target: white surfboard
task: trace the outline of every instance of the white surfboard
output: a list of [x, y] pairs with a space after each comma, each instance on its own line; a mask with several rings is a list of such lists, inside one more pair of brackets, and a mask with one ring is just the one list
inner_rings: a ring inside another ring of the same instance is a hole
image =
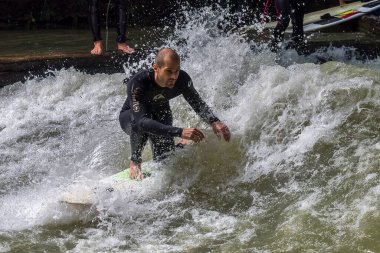
[[[137, 188], [141, 187], [141, 180], [134, 180], [130, 179], [129, 174], [129, 168], [127, 169], [103, 179], [98, 182], [94, 182], [86, 184], [84, 183], [73, 185], [70, 188], [62, 197], [61, 202], [72, 207], [76, 209], [87, 209], [97, 202], [96, 201], [97, 194], [101, 194], [103, 192], [111, 192], [116, 190], [120, 190], [133, 188]], [[142, 171], [144, 175], [144, 178], [150, 177], [153, 173], [151, 169], [152, 163], [143, 163], [142, 167]]]
[[[360, 17], [364, 15], [368, 14], [380, 9], [380, 0], [372, 0], [374, 1], [364, 2], [359, 1], [339, 6], [333, 7], [331, 8], [305, 14], [304, 19], [304, 32], [310, 32], [337, 25]], [[266, 24], [265, 28], [274, 28], [277, 24], [277, 22], [271, 22]], [[292, 32], [292, 24], [289, 24], [288, 28], [286, 32]], [[320, 18], [324, 16], [326, 18]]]

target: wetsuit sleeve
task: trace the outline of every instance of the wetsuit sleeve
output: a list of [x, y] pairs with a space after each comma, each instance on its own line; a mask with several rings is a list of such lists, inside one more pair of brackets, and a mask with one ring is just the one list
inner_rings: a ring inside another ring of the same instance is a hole
[[193, 83], [190, 77], [186, 74], [187, 76], [184, 86], [183, 91], [183, 95], [185, 99], [199, 116], [203, 119], [202, 120], [210, 124], [210, 125], [215, 122], [220, 120], [213, 114], [213, 113], [209, 106], [203, 101], [199, 94], [195, 89], [193, 85]]
[[182, 128], [175, 127], [168, 125], [163, 124], [157, 121], [152, 119], [148, 104], [145, 99], [146, 98], [145, 89], [144, 85], [137, 82], [132, 85], [131, 91], [132, 109], [133, 120], [136, 125], [140, 131], [149, 133], [157, 135], [175, 137], [181, 137], [182, 133]]

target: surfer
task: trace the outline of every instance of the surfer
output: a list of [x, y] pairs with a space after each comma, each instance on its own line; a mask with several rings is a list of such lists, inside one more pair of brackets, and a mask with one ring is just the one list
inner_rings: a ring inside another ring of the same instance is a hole
[[[91, 54], [96, 55], [101, 55], [103, 52], [103, 43], [100, 30], [99, 16], [98, 5], [98, 0], [89, 0], [89, 22], [93, 37], [94, 44], [94, 48], [91, 50]], [[116, 0], [118, 10], [117, 13], [117, 37], [116, 41], [118, 50], [123, 53], [130, 54], [134, 52], [135, 50], [126, 44], [126, 0]]]
[[211, 125], [214, 132], [220, 139], [222, 136], [225, 141], [229, 141], [231, 135], [228, 127], [215, 116], [209, 106], [203, 101], [193, 85], [192, 79], [186, 72], [180, 69], [180, 57], [175, 51], [169, 48], [163, 48], [157, 53], [152, 69], [141, 71], [132, 77], [127, 83], [127, 98], [120, 113], [119, 119], [121, 127], [130, 137], [131, 148], [130, 175], [130, 179], [143, 179], [140, 166], [142, 161], [141, 154], [148, 138], [151, 144], [154, 160], [160, 160], [164, 158], [175, 149], [174, 137], [181, 137], [180, 145], [186, 144], [190, 140], [197, 143], [201, 141], [205, 138], [204, 134], [196, 128], [182, 128], [173, 126], [172, 112], [169, 104], [169, 100], [182, 94], [185, 99], [195, 111], [203, 120]]
[[276, 0], [276, 8], [278, 15], [278, 21], [273, 33], [273, 39], [270, 45], [271, 52], [277, 52], [279, 45], [283, 40], [285, 31], [289, 24], [290, 20], [292, 21], [293, 31], [291, 38], [298, 53], [302, 53], [304, 46], [304, 37], [303, 24], [305, 4], [305, 0]]

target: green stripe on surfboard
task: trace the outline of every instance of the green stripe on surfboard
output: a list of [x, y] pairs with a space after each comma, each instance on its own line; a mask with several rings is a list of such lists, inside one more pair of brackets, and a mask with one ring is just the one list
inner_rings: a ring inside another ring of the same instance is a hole
[[[102, 179], [95, 186], [93, 185], [86, 187], [86, 185], [78, 185], [70, 190], [63, 194], [61, 202], [68, 204], [75, 208], [88, 207], [92, 205], [96, 202], [96, 196], [98, 192], [102, 191], [106, 191], [121, 190], [125, 187], [139, 187], [143, 185], [141, 180], [134, 180], [130, 179], [129, 174], [129, 169], [126, 169], [115, 174]], [[151, 165], [153, 164], [148, 162], [143, 164], [142, 172], [145, 178], [152, 176], [154, 172], [154, 166]]]

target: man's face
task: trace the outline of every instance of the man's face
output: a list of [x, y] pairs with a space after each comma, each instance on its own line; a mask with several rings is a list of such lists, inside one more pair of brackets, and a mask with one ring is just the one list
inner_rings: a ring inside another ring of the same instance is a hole
[[170, 57], [166, 57], [164, 60], [164, 65], [160, 67], [156, 64], [153, 64], [153, 68], [155, 72], [155, 79], [156, 83], [162, 87], [168, 88], [172, 88], [174, 87], [179, 75], [180, 67], [180, 62], [172, 59]]

